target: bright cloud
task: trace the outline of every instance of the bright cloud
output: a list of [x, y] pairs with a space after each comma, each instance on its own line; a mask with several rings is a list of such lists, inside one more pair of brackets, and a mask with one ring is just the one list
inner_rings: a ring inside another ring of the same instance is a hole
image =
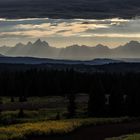
[[[116, 40], [114, 41], [120, 42], [118, 41], [123, 41], [135, 39], [140, 39], [140, 19], [138, 18], [129, 20], [125, 19], [114, 18], [114, 19], [95, 20], [91, 19], [58, 19], [38, 18], [31, 19], [0, 19], [0, 35], [1, 39], [0, 40], [9, 38], [7, 39], [29, 40], [32, 38], [36, 39], [37, 38], [51, 38], [51, 42], [54, 38], [58, 41], [61, 37], [61, 41], [63, 45], [64, 43], [62, 42], [65, 42], [66, 38], [71, 38], [73, 44], [74, 41], [74, 44], [77, 37], [78, 42], [76, 43], [84, 42], [84, 38], [86, 38], [86, 43], [88, 42], [88, 38], [92, 38], [91, 40], [89, 39], [90, 44], [91, 42], [94, 38], [100, 43], [107, 41], [105, 42], [112, 42], [111, 38]], [[117, 40], [116, 38], [121, 38], [121, 40]]]
[[[69, 23], [68, 24], [68, 20], [67, 22], [57, 23], [53, 24], [55, 23], [44, 23], [37, 25], [38, 24], [33, 25], [35, 24], [22, 24], [16, 25], [13, 27], [17, 30], [19, 30], [24, 34], [28, 33], [26, 34], [30, 35], [29, 34], [32, 36], [36, 36], [35, 37], [39, 36], [39, 37], [43, 35], [47, 36], [49, 35], [58, 36], [56, 35], [65, 36], [77, 35], [77, 33], [87, 32], [85, 31], [90, 30], [94, 30], [100, 28], [108, 28], [108, 25], [104, 24], [98, 24], [94, 23], [90, 22], [92, 23], [74, 22], [76, 21]], [[39, 34], [34, 34], [36, 32]]]

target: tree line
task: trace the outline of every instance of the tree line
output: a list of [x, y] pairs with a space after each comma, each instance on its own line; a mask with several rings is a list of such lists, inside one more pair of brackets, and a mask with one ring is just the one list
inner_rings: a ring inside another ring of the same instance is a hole
[[45, 70], [33, 69], [29, 69], [31, 70], [10, 72], [6, 71], [0, 73], [0, 96], [10, 96], [12, 102], [14, 96], [18, 96], [21, 101], [25, 101], [30, 96], [40, 96], [57, 95], [64, 96], [68, 95], [69, 99], [69, 105], [68, 109], [71, 113], [72, 117], [75, 113], [75, 104], [74, 102], [75, 98], [74, 96], [78, 93], [85, 93], [89, 94], [88, 108], [87, 111], [89, 116], [104, 117], [129, 116], [140, 116], [140, 108], [139, 110], [140, 104], [140, 73], [122, 73], [124, 74], [118, 73], [95, 73], [77, 72], [72, 69], [58, 70], [51, 70], [43, 69]]

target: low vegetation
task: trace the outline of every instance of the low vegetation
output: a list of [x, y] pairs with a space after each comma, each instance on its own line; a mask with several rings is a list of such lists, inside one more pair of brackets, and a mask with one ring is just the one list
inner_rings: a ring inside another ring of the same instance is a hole
[[40, 136], [45, 136], [59, 134], [65, 134], [71, 132], [80, 127], [85, 126], [92, 125], [96, 125], [112, 123], [120, 123], [126, 121], [130, 121], [130, 119], [126, 117], [122, 118], [101, 118], [95, 119], [97, 118], [79, 119], [74, 119], [55, 121], [46, 121], [30, 123], [16, 124], [17, 125], [1, 126], [0, 129], [0, 140], [12, 140], [21, 139], [25, 139], [29, 137]]
[[[69, 103], [68, 99], [65, 97], [58, 96], [38, 97], [28, 97], [27, 101], [25, 102], [19, 102], [19, 98], [18, 97], [14, 97], [14, 102], [11, 102], [11, 97], [2, 97], [2, 103], [3, 101], [2, 107], [5, 109], [0, 112], [0, 125], [8, 125], [20, 123], [33, 122], [51, 120], [56, 120], [70, 118], [74, 117], [75, 118], [83, 118], [87, 117], [87, 109], [88, 95], [84, 94], [79, 94], [81, 95], [77, 95], [76, 99], [76, 108], [73, 108], [73, 104], [75, 103], [75, 101], [73, 102], [73, 100]], [[73, 113], [74, 111], [74, 115]]]
[[140, 140], [140, 134], [134, 134], [130, 135], [127, 135], [119, 137], [115, 137], [107, 139], [105, 140]]

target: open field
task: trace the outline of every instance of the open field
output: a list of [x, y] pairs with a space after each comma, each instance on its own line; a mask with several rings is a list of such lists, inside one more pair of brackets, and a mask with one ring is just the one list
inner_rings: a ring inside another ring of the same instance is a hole
[[[75, 119], [66, 119], [68, 101], [66, 97], [60, 96], [37, 97], [29, 97], [26, 102], [19, 102], [19, 98], [17, 97], [14, 98], [14, 102], [11, 102], [11, 98], [9, 97], [2, 97], [2, 100], [3, 104], [1, 105], [1, 109], [3, 110], [0, 115], [0, 140], [8, 140], [25, 139], [29, 139], [35, 137], [39, 138], [39, 140], [43, 137], [45, 138], [51, 135], [52, 139], [55, 135], [62, 136], [64, 139], [63, 135], [68, 134], [65, 136], [72, 134], [69, 132], [76, 132], [73, 130], [80, 130], [79, 128], [83, 127], [83, 129], [91, 126], [93, 127], [103, 125], [123, 123], [135, 120], [134, 118], [122, 117], [124, 118], [87, 118], [87, 114], [86, 114], [88, 102], [88, 95], [84, 94], [79, 94], [81, 95], [76, 96], [76, 104], [77, 106]], [[19, 117], [18, 115], [21, 107], [24, 111], [24, 117]], [[55, 121], [56, 117], [58, 111], [60, 115], [60, 120], [56, 120]], [[95, 131], [95, 128], [91, 129]]]
[[[17, 140], [15, 139], [21, 140], [25, 139], [26, 140], [34, 140], [34, 138], [37, 140], [46, 140], [47, 137], [50, 140], [65, 140], [65, 139], [69, 140], [73, 139], [74, 140], [80, 139], [92, 140], [93, 138], [96, 140], [103, 140], [108, 137], [115, 137], [130, 134], [134, 132], [140, 132], [140, 126], [139, 119], [137, 118], [121, 117], [123, 118], [88, 118], [88, 115], [86, 114], [88, 103], [88, 95], [84, 94], [80, 94], [76, 96], [76, 103], [77, 107], [76, 112], [75, 119], [67, 119], [67, 109], [68, 101], [67, 97], [63, 96], [59, 96], [37, 97], [29, 97], [26, 102], [19, 102], [19, 98], [17, 97], [14, 98], [14, 102], [11, 102], [11, 97], [2, 97], [2, 101], [3, 103], [0, 107], [3, 110], [0, 114], [0, 140]], [[21, 117], [19, 117], [19, 111], [22, 108], [25, 114]], [[136, 136], [132, 136], [134, 135], [128, 137], [128, 139], [124, 139], [125, 137], [121, 137], [121, 140], [129, 140], [129, 137], [131, 138]], [[57, 113], [61, 114], [60, 115], [60, 120], [56, 120]], [[119, 138], [113, 138], [113, 140], [118, 139]]]
[[[59, 112], [60, 118], [61, 119], [66, 119], [67, 111], [67, 107], [68, 101], [66, 97], [60, 96], [50, 96], [46, 97], [29, 97], [26, 102], [19, 102], [18, 96], [14, 98], [14, 102], [11, 102], [11, 98], [9, 97], [3, 97], [2, 100], [3, 104], [1, 106], [0, 104], [0, 108], [2, 111], [0, 115], [0, 125], [7, 125], [20, 123], [31, 122], [43, 121], [50, 120], [55, 120], [56, 117]], [[76, 101], [77, 109], [76, 111], [77, 113], [75, 117], [82, 118], [86, 116], [87, 105], [88, 99], [88, 95], [83, 94], [76, 96]], [[21, 109], [23, 109], [24, 113], [24, 114], [22, 118], [18, 116], [20, 108]]]

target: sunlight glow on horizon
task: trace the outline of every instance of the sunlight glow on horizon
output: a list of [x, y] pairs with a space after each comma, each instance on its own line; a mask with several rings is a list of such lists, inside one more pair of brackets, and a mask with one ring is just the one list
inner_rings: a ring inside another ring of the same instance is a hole
[[50, 43], [51, 45], [59, 48], [60, 47], [65, 47], [74, 44], [93, 46], [100, 44], [106, 45], [112, 48], [116, 47], [132, 40], [135, 40], [140, 41], [140, 27], [139, 29], [140, 20], [139, 18], [131, 19], [122, 19], [118, 18], [106, 19], [96, 20], [98, 19], [60, 19], [38, 18], [16, 19], [5, 19], [1, 18], [0, 21], [0, 38], [1, 46], [4, 45], [14, 45], [19, 42], [21, 42], [25, 43], [29, 41], [33, 41], [37, 39], [37, 38], [41, 38], [46, 41]]

